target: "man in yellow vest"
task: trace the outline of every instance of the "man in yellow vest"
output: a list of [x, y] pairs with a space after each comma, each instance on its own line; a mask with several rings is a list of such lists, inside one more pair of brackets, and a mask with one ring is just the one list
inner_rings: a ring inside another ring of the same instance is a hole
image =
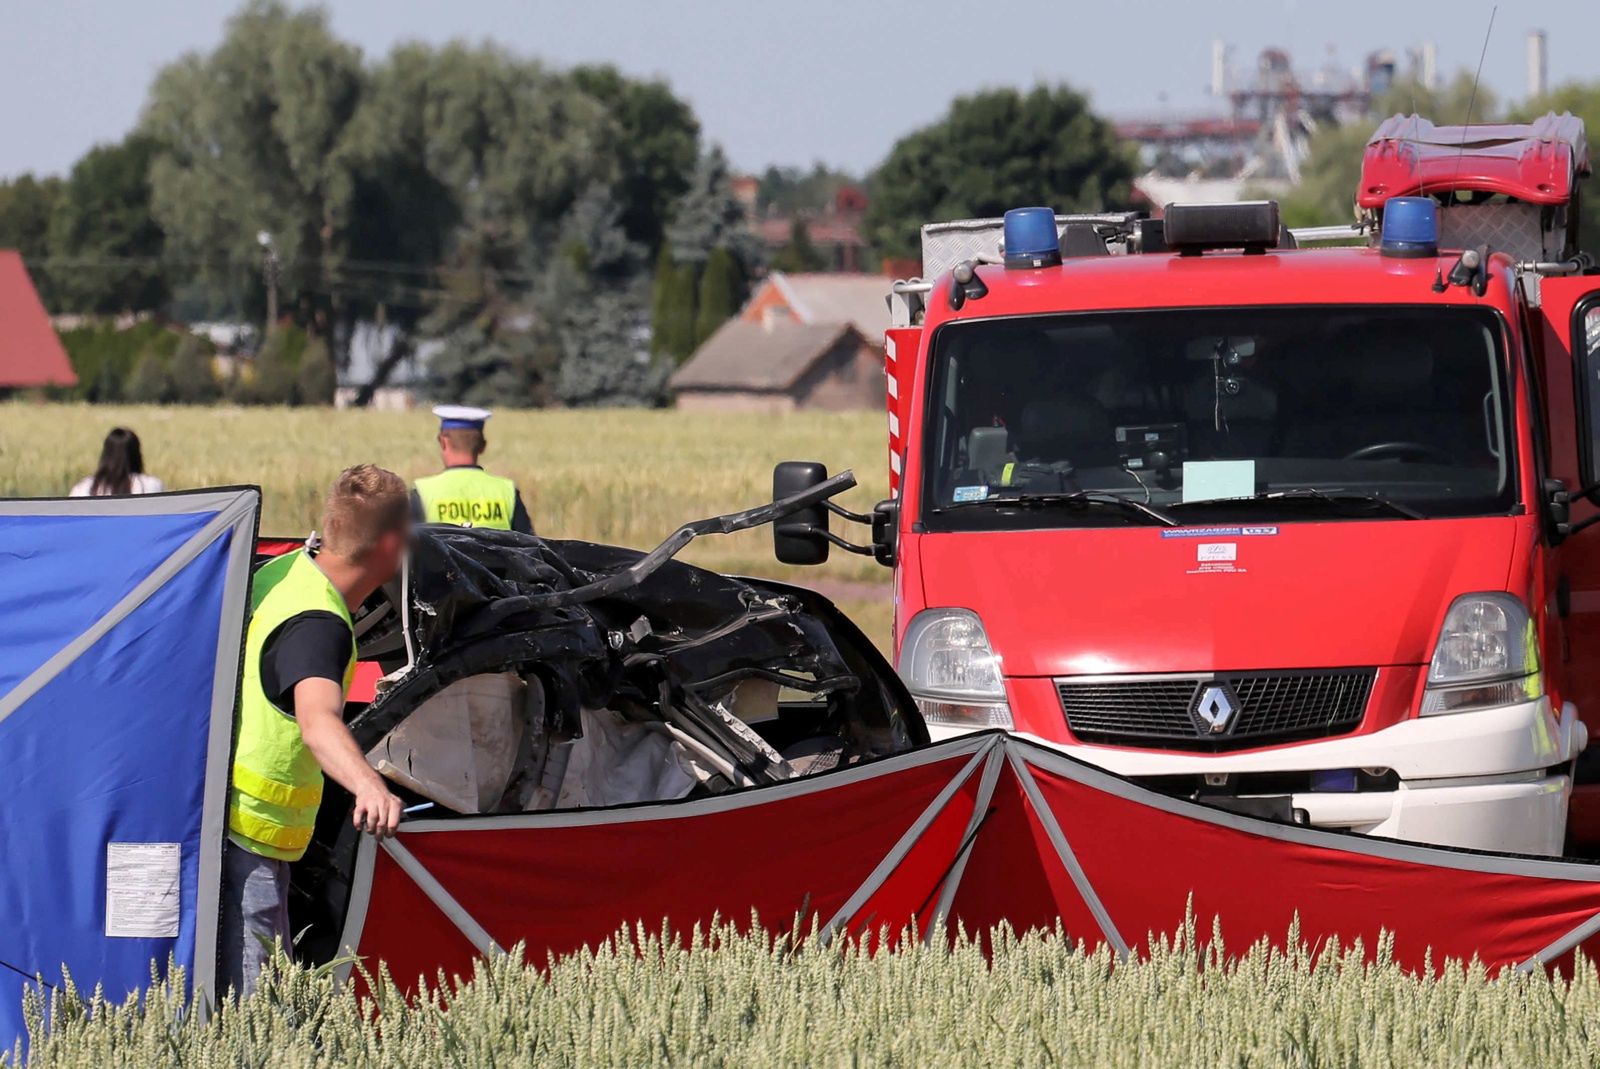
[[484, 472], [479, 462], [487, 447], [483, 426], [492, 414], [486, 409], [457, 405], [440, 405], [432, 410], [440, 420], [438, 439], [445, 470], [438, 474], [417, 479], [413, 496], [413, 514], [419, 522], [440, 523], [533, 533], [530, 518], [515, 484], [509, 479]]
[[404, 482], [393, 473], [369, 464], [343, 471], [327, 498], [321, 522], [321, 549], [314, 558], [306, 550], [284, 555], [259, 568], [252, 579], [250, 619], [235, 730], [224, 859], [218, 991], [251, 992], [274, 939], [291, 944], [288, 910], [289, 863], [302, 858], [312, 836], [326, 774], [352, 794], [354, 826], [382, 838], [395, 833], [402, 805], [367, 760], [343, 720], [344, 704], [357, 659], [350, 613], [398, 572], [410, 536], [409, 500]]

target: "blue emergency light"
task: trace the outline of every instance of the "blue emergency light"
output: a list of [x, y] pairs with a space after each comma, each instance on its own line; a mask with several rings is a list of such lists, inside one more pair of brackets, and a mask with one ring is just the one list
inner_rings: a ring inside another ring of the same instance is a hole
[[1385, 202], [1380, 237], [1380, 251], [1385, 256], [1405, 258], [1431, 257], [1438, 253], [1439, 227], [1437, 204], [1431, 197], [1394, 197]]
[[1028, 269], [1055, 266], [1063, 263], [1054, 209], [1044, 207], [1028, 207], [1009, 210], [1004, 216], [1003, 229], [1004, 264], [1007, 269]]

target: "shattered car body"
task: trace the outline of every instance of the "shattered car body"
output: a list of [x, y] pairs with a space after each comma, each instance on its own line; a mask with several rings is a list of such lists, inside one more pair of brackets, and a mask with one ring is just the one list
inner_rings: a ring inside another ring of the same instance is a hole
[[[929, 741], [926, 728], [910, 697], [874, 645], [823, 596], [781, 583], [723, 576], [669, 558], [690, 538], [676, 536], [653, 553], [497, 531], [431, 526], [420, 529], [406, 576], [357, 618], [360, 656], [387, 671], [372, 702], [347, 717], [356, 740], [411, 810], [430, 819], [664, 802], [777, 783], [913, 748]], [[301, 948], [312, 959], [331, 957], [348, 895], [357, 836], [349, 823], [349, 797], [330, 782], [311, 849], [294, 869], [294, 929], [310, 927]]]

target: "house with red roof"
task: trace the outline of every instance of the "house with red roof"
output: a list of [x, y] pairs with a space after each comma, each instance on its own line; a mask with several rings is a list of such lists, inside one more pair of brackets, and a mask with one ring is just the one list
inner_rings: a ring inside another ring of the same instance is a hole
[[51, 322], [20, 254], [14, 250], [0, 249], [0, 395], [13, 391], [50, 386], [74, 386], [78, 381], [69, 359]]

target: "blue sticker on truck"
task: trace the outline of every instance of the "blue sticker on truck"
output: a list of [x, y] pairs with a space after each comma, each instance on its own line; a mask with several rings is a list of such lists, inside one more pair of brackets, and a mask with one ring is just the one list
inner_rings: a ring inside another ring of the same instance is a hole
[[988, 494], [988, 485], [968, 485], [955, 487], [952, 496], [952, 502], [957, 503], [980, 501], [986, 500]]
[[1162, 538], [1243, 537], [1264, 536], [1277, 536], [1280, 528], [1276, 525], [1256, 526], [1218, 526], [1171, 528], [1164, 528], [1159, 532]]

